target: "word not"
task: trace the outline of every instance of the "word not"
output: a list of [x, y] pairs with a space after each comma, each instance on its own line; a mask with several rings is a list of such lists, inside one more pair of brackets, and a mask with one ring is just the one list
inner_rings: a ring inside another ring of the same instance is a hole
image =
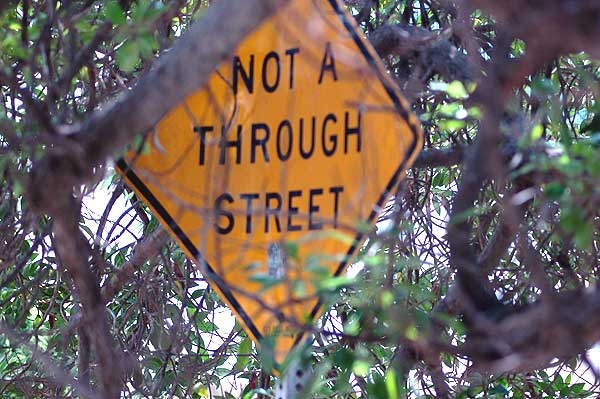
[[[232, 64], [232, 87], [234, 95], [237, 95], [242, 85], [248, 93], [254, 93], [255, 86], [255, 82], [258, 78], [263, 89], [268, 93], [273, 93], [279, 88], [282, 81], [287, 82], [287, 86], [291, 91], [294, 87], [295, 67], [296, 56], [301, 52], [299, 47], [286, 49], [282, 55], [275, 51], [270, 51], [263, 56], [262, 61], [256, 62], [257, 55], [251, 54], [244, 60], [239, 56], [234, 56]], [[325, 73], [330, 73], [333, 80], [337, 81], [338, 77], [335, 65], [335, 60], [331, 46], [331, 43], [327, 42], [321, 64], [317, 83], [321, 84], [325, 77]], [[254, 66], [258, 64], [260, 67], [260, 72], [258, 71], [259, 67]]]

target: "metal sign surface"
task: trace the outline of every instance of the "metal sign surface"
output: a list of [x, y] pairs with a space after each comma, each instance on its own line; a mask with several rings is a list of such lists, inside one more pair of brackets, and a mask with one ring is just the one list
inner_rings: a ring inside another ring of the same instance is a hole
[[277, 331], [276, 357], [280, 361], [301, 335], [302, 327], [311, 323], [320, 311], [318, 291], [322, 280], [342, 273], [363, 240], [366, 227], [373, 226], [378, 214], [418, 153], [422, 140], [418, 123], [399, 91], [384, 71], [375, 53], [361, 35], [351, 18], [336, 0], [294, 0], [273, 15], [242, 42], [233, 57], [222, 63], [206, 85], [170, 112], [147, 137], [145, 150], [125, 157], [117, 166], [126, 181], [149, 206], [236, 315], [250, 336], [257, 341]]

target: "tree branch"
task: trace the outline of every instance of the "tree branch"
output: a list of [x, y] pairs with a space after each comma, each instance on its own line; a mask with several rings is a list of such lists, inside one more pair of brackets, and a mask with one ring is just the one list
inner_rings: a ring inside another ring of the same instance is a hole
[[[133, 89], [104, 110], [92, 115], [80, 126], [69, 127], [69, 132], [76, 133], [58, 138], [54, 147], [47, 149], [43, 157], [34, 164], [27, 190], [29, 200], [33, 208], [52, 217], [59, 258], [73, 279], [79, 299], [82, 305], [83, 324], [94, 350], [99, 366], [98, 380], [104, 396], [109, 399], [119, 397], [121, 388], [121, 359], [115, 350], [108, 322], [104, 299], [97, 280], [88, 261], [91, 255], [91, 247], [79, 230], [78, 224], [80, 208], [73, 197], [73, 187], [92, 181], [94, 167], [100, 165], [116, 152], [120, 150], [138, 134], [149, 130], [173, 107], [206, 83], [210, 75], [224, 59], [232, 53], [239, 42], [277, 7], [284, 4], [286, 0], [222, 0], [208, 11], [174, 46], [158, 63], [155, 69], [142, 78]], [[123, 282], [122, 276], [127, 277], [141, 260], [144, 251], [139, 250], [140, 256], [132, 258], [131, 266], [118, 275], [104, 292], [110, 298]], [[83, 380], [87, 379], [87, 370], [81, 370]], [[156, 248], [154, 236], [149, 247]], [[87, 354], [82, 352], [85, 367]], [[158, 239], [163, 238], [159, 231]]]
[[541, 301], [507, 317], [488, 330], [486, 335], [470, 340], [461, 348], [463, 353], [471, 357], [477, 369], [492, 373], [526, 372], [547, 367], [555, 359], [567, 359], [582, 352], [600, 340], [600, 292], [586, 292], [578, 290], [557, 294], [556, 300], [551, 302]]
[[155, 68], [142, 78], [132, 91], [114, 103], [104, 111], [93, 115], [84, 122], [75, 138], [82, 145], [88, 162], [92, 165], [100, 164], [131, 141], [136, 134], [147, 132], [171, 109], [205, 84], [211, 74], [219, 64], [232, 54], [239, 42], [278, 7], [286, 3], [286, 0], [246, 0], [242, 2], [235, 0], [223, 0], [210, 7], [202, 19], [192, 26], [158, 62]]
[[432, 32], [424, 28], [407, 25], [395, 24], [389, 24], [380, 27], [371, 33], [369, 40], [379, 55], [383, 58], [393, 55], [405, 58], [412, 58], [426, 70], [437, 73], [449, 81], [455, 80], [466, 81], [473, 80], [474, 76], [473, 69], [466, 56], [457, 49], [448, 39], [450, 30], [446, 30], [439, 33]]
[[79, 126], [69, 126], [62, 131], [66, 136], [53, 149], [47, 150], [42, 159], [34, 165], [28, 192], [34, 206], [45, 213], [51, 205], [57, 193], [70, 193], [73, 187], [93, 180], [93, 167], [100, 165], [131, 142], [136, 135], [148, 131], [172, 108], [205, 84], [218, 65], [233, 53], [239, 42], [278, 7], [286, 4], [288, 0], [223, 0], [208, 9], [203, 18], [193, 25], [157, 63], [155, 68], [143, 77], [133, 89], [104, 109], [93, 114]]
[[450, 167], [462, 163], [467, 146], [457, 145], [456, 147], [439, 149], [434, 149], [434, 148], [422, 150], [416, 159], [411, 168], [421, 169], [423, 168]]
[[149, 259], [157, 255], [160, 249], [169, 239], [169, 235], [167, 231], [161, 227], [159, 227], [135, 247], [135, 251], [130, 260], [121, 266], [105, 285], [102, 289], [102, 296], [105, 303], [111, 301], [116, 294], [133, 276], [136, 271]]
[[[91, 269], [88, 260], [91, 255], [91, 248], [78, 227], [79, 209], [74, 199], [70, 201], [64, 201], [65, 208], [53, 208], [53, 228], [56, 238], [56, 248], [62, 264], [70, 274], [76, 288], [77, 295], [81, 303], [83, 316], [82, 327], [87, 331], [87, 337], [79, 337], [85, 340], [89, 339], [94, 347], [99, 366], [99, 376], [98, 380], [102, 389], [103, 397], [110, 399], [119, 397], [121, 388], [121, 356], [117, 355], [108, 322], [106, 309], [103, 303], [97, 278]], [[80, 370], [83, 384], [87, 384], [87, 370]], [[88, 357], [87, 353], [82, 353], [83, 360]], [[81, 363], [84, 368], [87, 364]]]

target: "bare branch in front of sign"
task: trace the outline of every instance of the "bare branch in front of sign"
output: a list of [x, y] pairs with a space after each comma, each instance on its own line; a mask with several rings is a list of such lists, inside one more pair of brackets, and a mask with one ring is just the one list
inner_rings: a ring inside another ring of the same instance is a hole
[[202, 19], [192, 26], [161, 59], [152, 71], [145, 75], [131, 91], [101, 112], [94, 115], [86, 120], [75, 139], [82, 144], [90, 163], [99, 164], [131, 141], [136, 134], [143, 133], [150, 130], [170, 109], [206, 83], [209, 76], [224, 59], [232, 53], [239, 41], [243, 38], [278, 7], [286, 3], [282, 0], [249, 0], [242, 2], [231, 0], [222, 0], [209, 9]]
[[[148, 131], [173, 107], [194, 91], [206, 83], [210, 75], [223, 59], [232, 53], [238, 42], [278, 7], [285, 4], [286, 0], [249, 0], [240, 3], [234, 0], [224, 0], [209, 9], [205, 15], [177, 41], [173, 48], [160, 59], [154, 69], [144, 76], [135, 87], [113, 103], [88, 117], [80, 126], [75, 125], [64, 129], [67, 134], [58, 139], [58, 149], [45, 152], [44, 159], [34, 165], [29, 192], [35, 205], [42, 208], [53, 201], [54, 192], [48, 193], [47, 187], [52, 187], [58, 191], [71, 191], [72, 187], [92, 181], [92, 168], [103, 163], [133, 140], [136, 135]], [[49, 165], [56, 165], [51, 171], [45, 169]]]
[[53, 146], [45, 151], [43, 158], [34, 163], [27, 191], [31, 205], [36, 211], [52, 216], [57, 249], [62, 264], [72, 278], [83, 311], [82, 325], [91, 345], [82, 342], [81, 359], [82, 380], [86, 382], [91, 346], [98, 363], [96, 379], [104, 398], [118, 398], [121, 390], [121, 356], [115, 347], [107, 317], [105, 302], [129, 277], [137, 264], [142, 262], [159, 248], [166, 239], [160, 230], [138, 249], [129, 264], [109, 282], [103, 294], [90, 264], [91, 248], [79, 229], [80, 206], [73, 196], [73, 187], [91, 182], [94, 177], [94, 168], [103, 164], [109, 157], [122, 150], [138, 134], [147, 131], [171, 108], [207, 81], [210, 74], [222, 60], [234, 50], [238, 42], [252, 30], [276, 8], [286, 2], [277, 0], [251, 0], [240, 2], [233, 0], [223, 0], [213, 7], [195, 24], [139, 83], [115, 102], [87, 118], [81, 125], [64, 128], [67, 134], [55, 136]]

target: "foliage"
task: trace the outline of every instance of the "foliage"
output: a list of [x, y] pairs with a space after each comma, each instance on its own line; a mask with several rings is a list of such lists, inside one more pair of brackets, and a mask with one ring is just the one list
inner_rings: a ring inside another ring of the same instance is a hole
[[[515, 23], [488, 1], [348, 0], [344, 3], [380, 54], [389, 73], [403, 90], [423, 125], [425, 149], [398, 189], [351, 267], [352, 278], [316, 278], [327, 311], [318, 322], [312, 345], [298, 349], [287, 361], [308, 361], [315, 369], [307, 389], [313, 397], [581, 398], [599, 394], [598, 383], [586, 351], [598, 340], [597, 298], [584, 289], [597, 287], [599, 226], [600, 68], [597, 43], [586, 47], [565, 34], [563, 46], [539, 45], [541, 38]], [[54, 1], [22, 0], [0, 4], [0, 79], [4, 112], [0, 119], [0, 392], [1, 398], [94, 396], [101, 385], [102, 365], [88, 336], [81, 296], [57, 248], [56, 219], [38, 212], [27, 188], [36, 162], [56, 147], [76, 151], [63, 139], [75, 126], [136, 85], [194, 20], [200, 23], [210, 1]], [[95, 166], [85, 186], [74, 188], [79, 214], [78, 227], [91, 254], [86, 259], [102, 293], [121, 378], [123, 397], [251, 398], [271, 396], [277, 380], [261, 370], [273, 361], [268, 341], [258, 350], [189, 259], [166, 235], [149, 209], [140, 202], [108, 165]], [[546, 16], [536, 5], [514, 0], [517, 15], [534, 18]], [[485, 292], [501, 300], [493, 307], [485, 307], [474, 298]], [[476, 288], [466, 284], [471, 263], [477, 267]], [[549, 306], [544, 318], [531, 312]], [[538, 328], [558, 334], [549, 340]], [[506, 369], [507, 361], [516, 361], [519, 367]]]

